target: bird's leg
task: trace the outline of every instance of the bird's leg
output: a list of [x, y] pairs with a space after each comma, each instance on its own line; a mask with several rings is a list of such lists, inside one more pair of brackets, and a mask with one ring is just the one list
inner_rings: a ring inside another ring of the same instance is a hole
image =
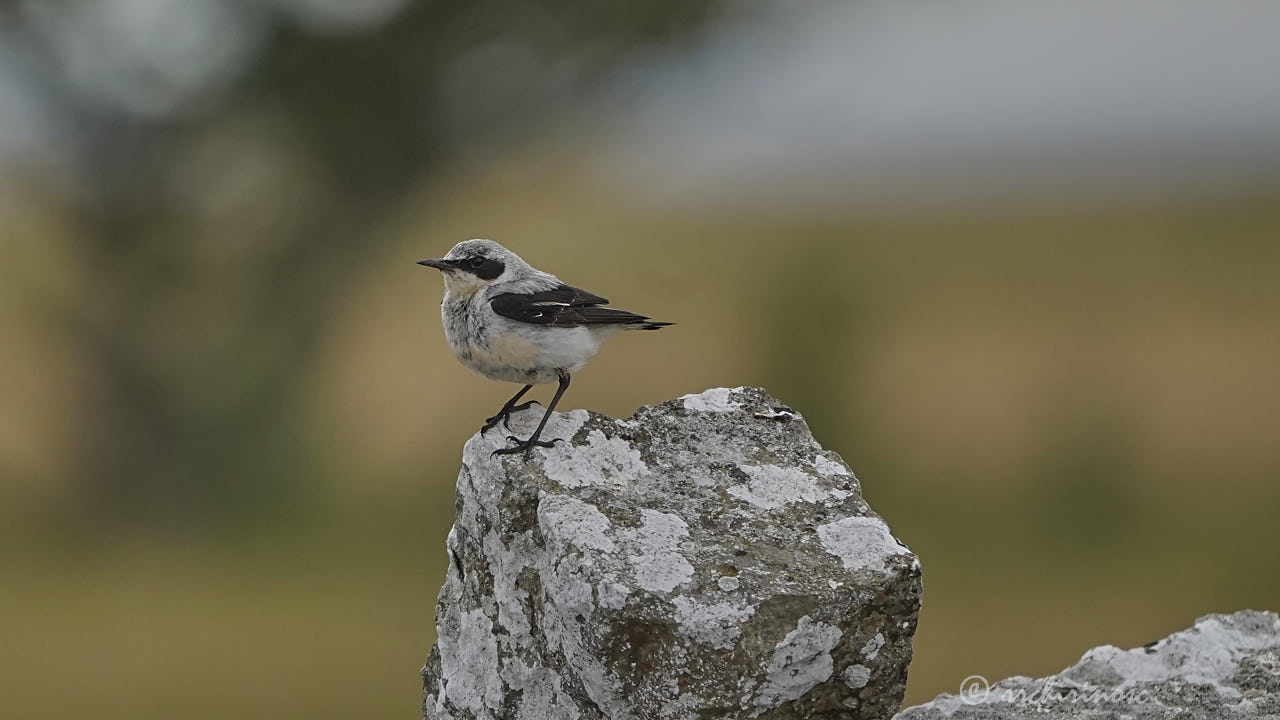
[[482, 435], [490, 429], [494, 427], [501, 421], [509, 429], [509, 418], [512, 413], [527, 409], [538, 402], [533, 400], [517, 405], [515, 403], [534, 386], [530, 384], [525, 386], [506, 402], [500, 411], [492, 417], [486, 418], [485, 423], [482, 427], [481, 432]]
[[523, 452], [527, 460], [533, 447], [552, 447], [555, 442], [563, 440], [543, 441], [539, 440], [540, 435], [561, 397], [569, 385], [570, 377], [568, 373], [562, 370], [557, 370], [559, 381], [558, 387], [542, 419], [533, 434], [526, 440], [522, 441], [513, 436], [508, 436], [508, 440], [515, 442], [515, 446], [494, 451], [491, 455], [502, 455]]

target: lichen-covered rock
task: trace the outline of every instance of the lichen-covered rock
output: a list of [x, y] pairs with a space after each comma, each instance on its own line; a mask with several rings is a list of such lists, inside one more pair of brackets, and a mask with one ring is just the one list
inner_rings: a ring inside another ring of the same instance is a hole
[[[579, 410], [553, 416], [543, 437], [566, 439], [552, 448], [536, 450], [527, 463], [521, 456], [490, 456], [506, 442], [501, 432], [467, 442], [457, 486], [456, 523], [448, 538], [449, 570], [436, 607], [438, 641], [424, 669], [425, 718], [541, 720], [762, 718], [890, 718], [903, 695], [921, 591], [919, 562], [862, 500], [858, 482], [839, 456], [817, 446], [802, 418], [757, 388], [717, 389], [641, 409], [630, 419], [617, 420]], [[511, 424], [519, 436], [531, 432], [538, 412], [521, 413]]]
[[1088, 651], [1077, 664], [1049, 678], [1012, 677], [990, 686], [976, 676], [966, 679], [961, 695], [942, 695], [929, 703], [904, 710], [896, 720], [1023, 720], [1099, 720], [1121, 718], [1132, 720], [1184, 720], [1280, 718], [1280, 618], [1274, 613], [1244, 610], [1230, 615], [1207, 615], [1197, 620], [1193, 627], [1138, 649], [1122, 650], [1112, 646], [1101, 646]]

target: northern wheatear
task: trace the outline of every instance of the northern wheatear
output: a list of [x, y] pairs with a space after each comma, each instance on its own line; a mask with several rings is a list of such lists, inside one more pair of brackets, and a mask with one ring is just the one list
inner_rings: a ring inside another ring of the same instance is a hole
[[516, 404], [533, 385], [558, 381], [558, 387], [535, 432], [525, 441], [508, 435], [514, 446], [497, 450], [493, 454], [530, 453], [534, 447], [551, 447], [555, 441], [539, 441], [540, 434], [570, 381], [570, 375], [580, 369], [606, 338], [623, 329], [655, 330], [673, 323], [652, 321], [646, 316], [605, 306], [607, 299], [562, 283], [556, 276], [535, 269], [514, 253], [489, 239], [472, 239], [457, 244], [442, 258], [419, 260], [418, 264], [436, 268], [444, 274], [445, 290], [440, 310], [448, 345], [461, 363], [487, 378], [524, 385], [494, 416], [487, 418], [481, 430], [482, 434], [502, 421], [509, 430], [509, 414], [529, 408], [535, 401]]

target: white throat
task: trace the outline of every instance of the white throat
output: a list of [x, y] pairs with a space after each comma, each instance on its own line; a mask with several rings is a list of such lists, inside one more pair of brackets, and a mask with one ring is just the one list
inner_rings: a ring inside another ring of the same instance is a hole
[[487, 285], [487, 282], [470, 273], [462, 272], [452, 272], [444, 274], [445, 291], [458, 297], [465, 298], [470, 297]]

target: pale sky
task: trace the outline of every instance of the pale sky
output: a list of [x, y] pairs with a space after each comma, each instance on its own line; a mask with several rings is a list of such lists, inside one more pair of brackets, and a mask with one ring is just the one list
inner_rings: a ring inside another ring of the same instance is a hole
[[967, 2], [783, 2], [752, 21], [725, 27], [696, 51], [633, 74], [611, 101], [619, 120], [608, 137], [612, 171], [667, 195], [741, 194], [755, 201], [793, 192], [819, 203], [859, 196], [872, 200], [921, 194], [955, 196], [1033, 192], [1119, 191], [1169, 186], [1227, 192], [1280, 181], [1280, 3], [1261, 0], [978, 0]]

